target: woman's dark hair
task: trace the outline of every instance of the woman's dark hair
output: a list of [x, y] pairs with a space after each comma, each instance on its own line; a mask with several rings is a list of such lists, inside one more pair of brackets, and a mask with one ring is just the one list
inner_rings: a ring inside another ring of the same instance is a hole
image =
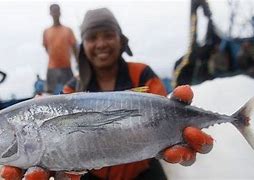
[[84, 50], [84, 46], [82, 43], [80, 46], [80, 50], [78, 58], [79, 73], [79, 77], [78, 82], [76, 87], [76, 91], [80, 92], [82, 91], [86, 91], [92, 75], [92, 71], [91, 66], [85, 54]]

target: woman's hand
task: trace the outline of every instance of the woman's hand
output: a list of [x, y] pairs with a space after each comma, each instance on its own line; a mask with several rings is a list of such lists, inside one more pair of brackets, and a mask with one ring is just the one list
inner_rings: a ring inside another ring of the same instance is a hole
[[[163, 156], [164, 160], [170, 163], [180, 163], [181, 165], [188, 166], [192, 165], [195, 162], [196, 158], [196, 152], [204, 154], [210, 152], [213, 146], [213, 138], [195, 127], [188, 127], [184, 129], [183, 133], [183, 137], [186, 143], [185, 145], [176, 145], [171, 147], [164, 150]], [[193, 94], [192, 90], [191, 90], [190, 86], [186, 85], [182, 86], [180, 86], [175, 89], [172, 94], [171, 99], [174, 99], [182, 102], [183, 103], [189, 104], [192, 102]]]

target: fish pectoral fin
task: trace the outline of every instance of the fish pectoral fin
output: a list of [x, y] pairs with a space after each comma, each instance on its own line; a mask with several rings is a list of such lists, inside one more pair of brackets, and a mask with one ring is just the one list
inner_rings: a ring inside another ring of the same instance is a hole
[[119, 121], [127, 117], [132, 116], [130, 117], [137, 116], [141, 116], [141, 115], [137, 109], [130, 110], [128, 109], [121, 109], [117, 110], [113, 110], [109, 111], [110, 110], [99, 112], [96, 113], [99, 115], [97, 115], [92, 119], [96, 119], [93, 121], [95, 123], [88, 123], [85, 121], [82, 123], [78, 124], [78, 127], [97, 127], [102, 126], [113, 123], [117, 123], [117, 121]]
[[18, 144], [16, 140], [15, 140], [13, 144], [4, 152], [3, 153], [1, 156], [1, 158], [8, 158], [16, 154], [17, 154], [18, 150]]
[[[138, 109], [123, 109], [111, 110], [105, 109], [107, 110], [99, 111], [81, 112], [59, 116], [53, 118], [46, 121], [39, 127], [44, 128], [52, 129], [52, 127], [53, 127], [59, 131], [64, 133], [71, 134], [76, 132], [80, 132], [84, 133], [88, 131], [98, 130], [99, 129], [104, 129], [104, 126], [114, 124], [112, 125], [116, 125], [120, 123], [120, 121], [129, 117], [135, 117], [142, 116]], [[69, 120], [72, 119], [71, 121]]]
[[138, 110], [139, 109], [118, 109], [120, 110], [105, 111], [101, 112], [105, 115], [107, 116], [111, 116], [124, 117], [129, 116], [141, 116], [141, 115]]
[[101, 112], [103, 113], [103, 120], [98, 123], [97, 125], [100, 126], [108, 124], [115, 123], [117, 124], [117, 121], [119, 121], [127, 117], [141, 116], [141, 115], [137, 109], [118, 109], [120, 110], [105, 111]]

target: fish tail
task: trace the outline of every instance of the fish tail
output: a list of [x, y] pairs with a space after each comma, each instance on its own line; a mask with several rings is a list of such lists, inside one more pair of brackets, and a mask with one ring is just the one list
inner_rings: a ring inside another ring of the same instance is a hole
[[254, 121], [252, 125], [251, 123], [251, 115], [253, 114], [254, 108], [254, 97], [252, 97], [249, 101], [236, 112], [230, 117], [237, 119], [231, 123], [241, 132], [241, 133], [247, 141], [250, 146], [254, 149]]

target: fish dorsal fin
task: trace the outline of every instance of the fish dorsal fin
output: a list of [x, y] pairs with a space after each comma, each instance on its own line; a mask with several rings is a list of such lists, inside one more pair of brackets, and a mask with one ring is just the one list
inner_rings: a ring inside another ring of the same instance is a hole
[[128, 90], [126, 91], [140, 92], [147, 93], [149, 91], [149, 87], [147, 86], [139, 86], [141, 87], [136, 87]]

